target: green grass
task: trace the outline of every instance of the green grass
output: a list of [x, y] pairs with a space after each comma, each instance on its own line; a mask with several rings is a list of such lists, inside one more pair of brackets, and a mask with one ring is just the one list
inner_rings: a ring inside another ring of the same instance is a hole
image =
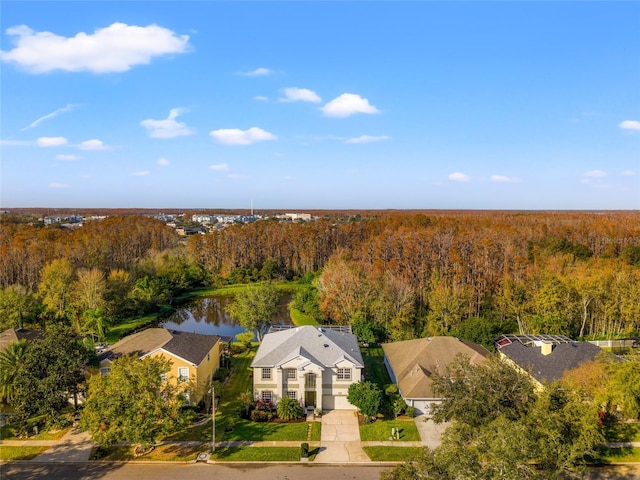
[[294, 308], [290, 308], [290, 315], [292, 320], [295, 325], [300, 326], [310, 325], [312, 326], [321, 325], [312, 318], [308, 316], [302, 312]]
[[384, 353], [381, 346], [361, 347], [361, 350], [365, 366], [365, 370], [364, 374], [367, 381], [372, 381], [378, 384], [383, 390], [386, 385], [388, 385], [392, 383], [384, 364]]
[[91, 460], [128, 461], [172, 461], [177, 462], [181, 461], [185, 462], [195, 460], [199, 453], [208, 451], [210, 445], [196, 446], [166, 445], [158, 446], [148, 454], [138, 457], [134, 455], [134, 446], [120, 446], [94, 449]]
[[420, 436], [413, 420], [389, 420], [377, 419], [376, 421], [366, 424], [360, 426], [360, 433], [361, 441], [387, 441], [391, 435], [392, 428], [396, 428], [400, 430], [400, 441], [421, 441]]
[[598, 449], [598, 454], [595, 459], [591, 459], [591, 461], [597, 463], [636, 462], [640, 462], [640, 447], [629, 448], [625, 447], [619, 448], [602, 448]]
[[0, 460], [12, 461], [13, 460], [30, 460], [43, 453], [51, 447], [45, 446], [0, 446]]
[[609, 442], [636, 442], [640, 441], [640, 423], [620, 423], [604, 427], [605, 437]]
[[300, 447], [251, 447], [235, 448], [226, 448], [216, 449], [216, 452], [211, 456], [211, 460], [220, 461], [230, 461], [247, 462], [252, 461], [256, 462], [273, 461], [299, 461], [300, 457]]
[[6, 425], [1, 428], [0, 433], [0, 438], [3, 440], [24, 440], [28, 441], [33, 440], [57, 440], [61, 438], [69, 431], [71, 427], [68, 427], [60, 430], [50, 431], [41, 431], [38, 435], [32, 436], [25, 438], [18, 438], [15, 434], [14, 427], [10, 425]]
[[123, 337], [135, 330], [155, 322], [157, 321], [160, 314], [166, 312], [164, 311], [153, 313], [145, 316], [127, 320], [108, 328], [106, 333], [105, 340], [107, 344], [111, 344], [115, 343]]
[[370, 459], [375, 462], [388, 461], [404, 462], [416, 457], [421, 453], [423, 447], [397, 447], [375, 446], [368, 447], [363, 447], [363, 449]]

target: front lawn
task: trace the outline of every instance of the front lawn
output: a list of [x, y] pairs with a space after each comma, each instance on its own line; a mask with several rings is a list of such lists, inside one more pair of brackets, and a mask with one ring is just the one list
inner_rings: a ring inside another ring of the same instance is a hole
[[413, 419], [401, 420], [403, 419], [393, 420], [389, 420], [377, 419], [376, 421], [366, 424], [360, 425], [360, 433], [361, 441], [388, 441], [393, 428], [399, 429], [400, 433], [399, 441], [421, 441], [419, 433]]
[[103, 448], [99, 447], [93, 450], [91, 460], [97, 460], [122, 461], [180, 461], [184, 462], [194, 461], [200, 453], [208, 451], [210, 445], [196, 446], [186, 446], [172, 444], [168, 445], [162, 445], [155, 448], [148, 454], [138, 457], [134, 455], [134, 446], [118, 446]]
[[45, 446], [0, 446], [0, 460], [10, 461], [19, 460], [30, 460], [43, 453], [51, 447]]
[[604, 426], [605, 437], [608, 442], [636, 442], [640, 441], [640, 423], [618, 423], [616, 424]]
[[63, 429], [58, 430], [44, 431], [40, 431], [37, 435], [33, 435], [28, 437], [20, 438], [16, 436], [15, 431], [15, 427], [12, 425], [4, 425], [0, 430], [0, 438], [3, 440], [57, 440], [61, 438], [69, 431], [71, 427], [67, 427]]
[[217, 449], [211, 456], [211, 460], [218, 461], [258, 462], [275, 461], [283, 461], [298, 462], [300, 458], [300, 447], [234, 447], [230, 448], [223, 448]]
[[408, 461], [418, 456], [421, 452], [423, 448], [421, 447], [397, 447], [375, 446], [363, 447], [363, 449], [372, 461], [377, 462], [389, 461], [402, 462]]
[[632, 448], [624, 447], [618, 448], [602, 448], [598, 449], [598, 453], [595, 459], [591, 459], [592, 462], [597, 463], [617, 463], [640, 462], [640, 447], [634, 447]]

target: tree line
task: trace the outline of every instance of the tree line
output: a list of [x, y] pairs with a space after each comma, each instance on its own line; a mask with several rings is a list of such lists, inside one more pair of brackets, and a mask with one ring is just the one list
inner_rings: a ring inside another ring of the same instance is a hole
[[361, 338], [372, 340], [399, 340], [439, 334], [453, 334], [486, 344], [499, 332], [567, 334], [573, 337], [605, 338], [636, 335], [640, 332], [640, 214], [636, 212], [501, 212], [437, 211], [425, 212], [362, 212], [346, 216], [328, 215], [307, 223], [283, 223], [273, 220], [233, 226], [208, 234], [189, 237], [184, 246], [171, 228], [149, 217], [116, 216], [70, 231], [3, 221], [0, 238], [0, 319], [4, 327], [36, 320], [43, 322], [62, 321], [84, 330], [99, 331], [98, 325], [117, 322], [168, 303], [178, 293], [195, 287], [278, 279], [303, 281], [308, 285], [295, 299], [297, 308], [322, 321], [351, 325]]

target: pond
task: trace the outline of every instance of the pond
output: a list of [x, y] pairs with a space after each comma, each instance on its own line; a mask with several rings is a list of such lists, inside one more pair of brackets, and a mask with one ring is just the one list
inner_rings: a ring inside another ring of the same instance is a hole
[[[233, 301], [233, 297], [227, 296], [218, 296], [194, 300], [179, 307], [174, 312], [159, 323], [160, 327], [182, 331], [206, 334], [213, 334], [223, 336], [233, 336], [244, 331], [243, 327], [236, 322], [226, 311], [226, 306]], [[272, 324], [292, 324], [288, 305], [291, 300], [291, 294], [283, 294], [280, 299], [278, 311], [272, 320]]]

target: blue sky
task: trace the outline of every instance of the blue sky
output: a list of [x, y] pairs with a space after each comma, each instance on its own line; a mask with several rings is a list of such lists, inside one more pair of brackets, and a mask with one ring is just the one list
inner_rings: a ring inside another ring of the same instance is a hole
[[0, 5], [1, 182], [0, 203], [4, 210], [12, 207], [245, 208], [310, 209], [639, 209], [640, 203], [640, 2], [631, 2], [157, 2], [3, 1]]

